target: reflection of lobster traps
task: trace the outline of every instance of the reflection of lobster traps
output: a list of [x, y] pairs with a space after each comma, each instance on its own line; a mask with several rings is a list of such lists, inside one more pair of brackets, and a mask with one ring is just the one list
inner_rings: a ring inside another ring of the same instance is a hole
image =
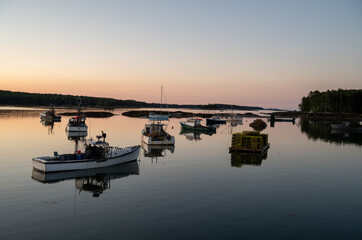
[[271, 146], [268, 142], [268, 135], [266, 134], [261, 134], [260, 132], [256, 131], [244, 131], [241, 133], [233, 133], [232, 138], [231, 147], [229, 148], [230, 152], [245, 152], [260, 153], [264, 153]]
[[254, 153], [236, 152], [231, 152], [231, 166], [240, 168], [241, 167], [244, 165], [260, 166], [262, 162], [262, 161], [267, 159], [267, 152], [261, 153]]

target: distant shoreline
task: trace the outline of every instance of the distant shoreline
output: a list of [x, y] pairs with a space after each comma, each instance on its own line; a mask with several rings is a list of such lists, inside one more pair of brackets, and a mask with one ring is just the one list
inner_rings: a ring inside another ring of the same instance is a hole
[[[17, 92], [5, 90], [0, 90], [0, 105], [6, 105], [26, 107], [33, 107], [53, 105], [55, 107], [70, 107], [78, 105], [78, 100], [81, 99], [81, 105], [85, 107], [106, 108], [160, 108], [162, 103], [150, 103], [133, 100], [124, 100], [111, 98], [99, 97], [52, 94]], [[245, 106], [229, 104], [210, 103], [208, 104], [162, 104], [162, 106], [168, 106], [168, 108], [202, 109], [205, 110], [251, 110], [268, 110], [261, 107], [253, 106]]]

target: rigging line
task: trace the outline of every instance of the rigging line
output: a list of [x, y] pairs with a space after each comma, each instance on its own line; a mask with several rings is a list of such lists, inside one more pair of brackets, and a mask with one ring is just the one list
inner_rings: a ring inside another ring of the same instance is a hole
[[161, 84], [161, 96], [160, 109], [160, 114], [162, 114], [162, 97], [163, 87]]
[[76, 194], [77, 190], [76, 186], [76, 182], [75, 180], [74, 193], [74, 216], [78, 215], [77, 214], [76, 209]]
[[[163, 90], [163, 89], [162, 87], [163, 96], [164, 94], [166, 108], [167, 108], [169, 114], [169, 110], [167, 102], [166, 96]], [[161, 94], [162, 96], [162, 93]]]

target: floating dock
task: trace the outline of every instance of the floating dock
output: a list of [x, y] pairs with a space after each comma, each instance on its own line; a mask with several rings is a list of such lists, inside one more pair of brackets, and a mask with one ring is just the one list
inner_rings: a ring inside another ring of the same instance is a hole
[[231, 146], [229, 149], [230, 152], [245, 152], [258, 153], [262, 153], [266, 152], [270, 145], [268, 142], [268, 134], [261, 134], [260, 132], [256, 131], [244, 131], [241, 133], [235, 133], [232, 135], [232, 139]]

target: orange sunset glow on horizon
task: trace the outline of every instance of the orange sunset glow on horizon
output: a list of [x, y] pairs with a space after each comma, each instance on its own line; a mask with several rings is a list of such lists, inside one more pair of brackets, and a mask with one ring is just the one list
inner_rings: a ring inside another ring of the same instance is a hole
[[0, 5], [0, 90], [79, 95], [153, 102], [159, 102], [160, 85], [164, 86], [167, 102], [171, 104], [197, 104], [220, 103], [296, 110], [302, 97], [315, 90], [342, 89], [360, 89], [362, 85], [362, 26], [361, 4], [353, 1], [311, 2], [264, 1], [260, 4], [252, 2], [230, 2], [222, 3], [217, 1], [177, 3], [166, 2], [105, 2], [101, 4], [96, 1], [57, 2], [49, 1], [2, 1]]

